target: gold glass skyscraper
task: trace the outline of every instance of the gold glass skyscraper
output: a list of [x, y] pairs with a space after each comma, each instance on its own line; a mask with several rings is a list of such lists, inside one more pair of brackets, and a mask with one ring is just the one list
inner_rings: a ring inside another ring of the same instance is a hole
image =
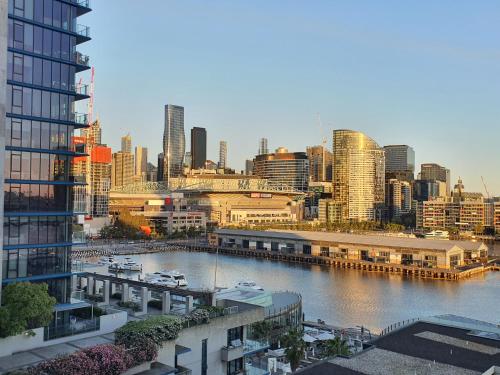
[[342, 221], [351, 220], [364, 221], [377, 219], [377, 209], [384, 204], [385, 194], [385, 163], [384, 150], [373, 140], [361, 132], [349, 130], [334, 130], [333, 135], [333, 199], [342, 204]]

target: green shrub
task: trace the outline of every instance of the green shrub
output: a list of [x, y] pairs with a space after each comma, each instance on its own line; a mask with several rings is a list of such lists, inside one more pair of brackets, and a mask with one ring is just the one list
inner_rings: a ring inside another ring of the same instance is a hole
[[53, 308], [57, 299], [48, 295], [48, 286], [44, 283], [38, 283], [20, 282], [9, 284], [3, 289], [2, 298], [2, 306], [0, 306], [0, 338], [12, 336], [19, 334], [32, 329], [46, 326], [51, 322], [53, 315]]
[[107, 314], [106, 311], [98, 307], [93, 307], [88, 306], [80, 309], [76, 309], [72, 311], [72, 315], [78, 318], [85, 319], [91, 319], [92, 317], [92, 310], [93, 308], [93, 316], [95, 317], [99, 317]]
[[127, 348], [132, 348], [136, 346], [136, 343], [147, 339], [152, 341], [159, 348], [163, 343], [163, 342], [177, 338], [179, 333], [182, 328], [182, 323], [181, 319], [175, 317], [162, 315], [160, 316], [152, 317], [144, 320], [130, 321], [119, 329], [115, 331], [115, 342], [119, 345], [123, 345]]

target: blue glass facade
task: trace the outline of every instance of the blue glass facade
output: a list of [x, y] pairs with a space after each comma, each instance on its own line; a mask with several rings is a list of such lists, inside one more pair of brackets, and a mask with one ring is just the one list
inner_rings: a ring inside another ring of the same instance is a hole
[[88, 28], [77, 24], [77, 17], [90, 11], [88, 0], [9, 0], [8, 9], [7, 87], [6, 108], [4, 184], [4, 213], [2, 271], [2, 284], [18, 281], [43, 281], [49, 285], [49, 292], [56, 297], [59, 303], [69, 303], [71, 291], [71, 246], [74, 241], [74, 230], [79, 225], [73, 202], [73, 189], [84, 181], [71, 173], [72, 158], [83, 155], [72, 143], [73, 130], [87, 126], [86, 115], [75, 114], [75, 102], [89, 98], [86, 86], [76, 83], [75, 75], [89, 68], [88, 58], [76, 51], [78, 45], [90, 40]]

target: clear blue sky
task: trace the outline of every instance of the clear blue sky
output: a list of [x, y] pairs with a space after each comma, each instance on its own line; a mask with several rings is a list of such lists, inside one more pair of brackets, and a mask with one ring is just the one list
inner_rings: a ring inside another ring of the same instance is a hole
[[[170, 103], [184, 106], [186, 135], [189, 143], [189, 129], [194, 126], [206, 126], [208, 134], [208, 158], [217, 160], [219, 139], [228, 141], [229, 166], [242, 170], [245, 158], [252, 158], [258, 147], [258, 138], [266, 136], [271, 150], [282, 145], [294, 151], [304, 150], [309, 145], [320, 144], [325, 135], [331, 149], [331, 131], [336, 128], [348, 128], [363, 131], [381, 144], [408, 144], [414, 147], [418, 163], [436, 162], [451, 168], [453, 182], [461, 175], [467, 190], [484, 191], [479, 176], [484, 176], [491, 193], [500, 195], [500, 2], [496, 0], [386, 1], [298, 1], [264, 0], [240, 1], [92, 0], [93, 12], [81, 18], [80, 22], [90, 26], [93, 40], [79, 48], [89, 55], [96, 70], [95, 109], [102, 121], [104, 141], [117, 150], [121, 135], [131, 132], [134, 145], [148, 146], [151, 160], [156, 164], [156, 155], [161, 149], [164, 104]], [[321, 116], [323, 128], [318, 127], [317, 112]]]

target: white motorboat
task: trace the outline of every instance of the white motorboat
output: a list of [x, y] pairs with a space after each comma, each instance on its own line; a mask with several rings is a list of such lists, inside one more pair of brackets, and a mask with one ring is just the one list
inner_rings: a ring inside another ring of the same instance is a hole
[[110, 265], [116, 263], [114, 256], [110, 256], [108, 257], [101, 257], [98, 262], [98, 265]]
[[133, 271], [138, 272], [142, 271], [142, 264], [139, 264], [131, 259], [131, 258], [126, 257], [124, 262], [120, 263], [121, 262], [114, 262], [110, 264], [109, 263], [108, 270], [111, 272], [116, 272]]
[[146, 274], [145, 281], [152, 282], [156, 281], [161, 280], [164, 285], [180, 286], [183, 287], [188, 286], [188, 283], [186, 279], [184, 274], [174, 270], [168, 271], [170, 270], [163, 270], [158, 272]]
[[236, 286], [236, 288], [245, 289], [250, 289], [263, 291], [264, 289], [264, 288], [258, 285], [253, 281], [249, 280], [245, 280], [247, 281], [240, 281]]

